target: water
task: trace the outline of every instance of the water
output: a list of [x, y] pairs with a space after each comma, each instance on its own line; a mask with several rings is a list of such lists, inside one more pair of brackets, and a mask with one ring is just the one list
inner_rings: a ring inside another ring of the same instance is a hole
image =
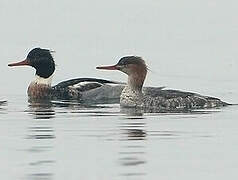
[[38, 179], [42, 180], [61, 179], [126, 179], [130, 180], [139, 179], [177, 179], [178, 175], [180, 179], [217, 179], [234, 178], [238, 167], [237, 147], [236, 138], [238, 134], [237, 127], [238, 106], [187, 113], [148, 113], [127, 109], [122, 109], [116, 104], [100, 105], [92, 107], [84, 107], [79, 104], [71, 102], [66, 103], [60, 102], [54, 102], [50, 104], [29, 104], [25, 96], [13, 96], [8, 99], [8, 104], [2, 106], [0, 110], [0, 133], [1, 147], [0, 151], [1, 167], [1, 179]]
[[99, 65], [115, 64], [120, 57], [133, 54], [144, 57], [149, 67], [150, 71], [145, 82], [147, 86], [166, 86], [171, 88], [196, 92], [217, 97], [227, 102], [238, 103], [238, 64], [237, 1], [216, 1], [208, 0], [193, 1], [187, 0], [157, 1], [153, 0], [87, 1], [78, 0], [66, 1], [53, 0], [49, 1], [0, 0], [0, 37], [1, 41], [0, 46], [0, 100], [5, 99], [9, 102], [0, 105], [0, 179], [9, 180], [73, 180], [77, 179], [96, 180], [175, 180], [179, 179], [186, 180], [237, 179], [238, 160], [237, 151], [238, 121], [238, 106], [234, 106], [190, 113], [145, 113], [138, 111], [120, 109], [119, 104], [105, 104], [92, 107], [84, 107], [74, 102], [63, 103], [58, 101], [51, 104], [29, 104], [27, 100], [26, 89], [33, 77], [34, 70], [26, 67], [12, 68], [7, 67], [8, 63], [23, 60], [31, 49], [35, 47], [48, 48], [57, 51], [53, 54], [57, 65], [53, 84], [67, 79], [81, 77], [94, 77], [120, 81], [126, 81], [126, 76], [118, 72], [111, 72], [99, 71], [94, 68]]

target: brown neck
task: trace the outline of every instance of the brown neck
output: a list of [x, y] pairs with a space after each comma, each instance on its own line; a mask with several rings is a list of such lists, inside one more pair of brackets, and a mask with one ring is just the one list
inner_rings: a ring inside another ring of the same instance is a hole
[[141, 91], [142, 91], [142, 86], [143, 88], [144, 81], [146, 77], [147, 71], [147, 69], [143, 67], [136, 67], [136, 69], [132, 70], [130, 74], [128, 76], [128, 85], [132, 90]]

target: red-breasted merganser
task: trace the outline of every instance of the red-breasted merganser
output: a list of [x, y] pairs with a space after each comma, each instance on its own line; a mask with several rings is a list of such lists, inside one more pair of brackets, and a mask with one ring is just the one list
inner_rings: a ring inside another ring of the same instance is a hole
[[214, 108], [229, 105], [228, 103], [224, 102], [217, 98], [207, 96], [203, 96], [197, 93], [185, 92], [177, 90], [152, 89], [148, 89], [146, 93], [143, 93], [142, 89], [144, 81], [146, 77], [147, 71], [147, 67], [144, 60], [140, 57], [134, 56], [125, 56], [127, 57], [122, 57], [116, 65], [108, 66], [102, 66], [96, 67], [97, 69], [114, 70], [118, 70], [128, 75], [128, 82], [121, 94], [120, 99], [120, 105], [123, 107], [139, 107], [151, 109], [156, 109], [168, 111], [171, 110], [186, 110], [193, 109], [210, 108]]
[[[38, 48], [33, 48], [29, 53], [26, 59], [20, 62], [8, 64], [8, 66], [30, 66], [36, 69], [35, 80], [31, 82], [28, 88], [27, 92], [30, 100], [58, 99], [62, 99], [69, 100], [69, 99], [80, 100], [84, 99], [89, 100], [95, 100], [98, 98], [95, 93], [99, 94], [104, 89], [107, 84], [116, 84], [116, 82], [106, 80], [102, 79], [90, 78], [80, 78], [64, 81], [54, 86], [51, 86], [52, 77], [55, 70], [55, 63], [50, 50]], [[114, 91], [112, 97], [107, 98], [115, 98], [119, 99], [120, 92]], [[92, 93], [88, 95], [88, 91], [91, 91], [96, 90], [94, 94]], [[100, 88], [104, 88], [101, 91]], [[94, 97], [89, 95], [95, 95]]]

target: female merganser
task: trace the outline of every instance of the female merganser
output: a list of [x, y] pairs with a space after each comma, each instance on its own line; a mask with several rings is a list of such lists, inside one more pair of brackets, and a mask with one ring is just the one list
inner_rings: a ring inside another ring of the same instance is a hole
[[213, 97], [203, 96], [199, 94], [195, 93], [188, 92], [184, 92], [177, 90], [152, 89], [151, 89], [144, 93], [143, 93], [142, 89], [144, 81], [146, 77], [147, 71], [147, 67], [144, 60], [140, 57], [134, 56], [127, 56], [121, 58], [117, 64], [112, 66], [102, 66], [96, 67], [97, 69], [114, 70], [118, 70], [128, 75], [128, 82], [121, 94], [120, 98], [120, 102], [121, 106], [126, 107], [139, 107], [151, 109], [157, 109], [162, 111], [179, 110], [199, 109], [204, 108], [212, 108], [225, 106], [230, 104], [224, 102], [219, 99]]
[[[84, 93], [88, 91], [100, 88], [107, 84], [116, 84], [116, 82], [106, 80], [102, 79], [90, 78], [80, 78], [64, 81], [54, 86], [51, 86], [52, 77], [55, 70], [55, 63], [50, 50], [38, 48], [33, 48], [29, 53], [26, 59], [20, 62], [8, 64], [8, 66], [31, 66], [36, 69], [36, 76], [35, 80], [31, 82], [28, 88], [27, 92], [30, 100], [34, 100], [57, 99], [61, 99], [70, 100], [68, 99], [82, 100], [84, 97]], [[95, 98], [91, 96], [91, 99]], [[86, 97], [89, 99], [87, 95]], [[116, 96], [119, 97], [119, 95]]]

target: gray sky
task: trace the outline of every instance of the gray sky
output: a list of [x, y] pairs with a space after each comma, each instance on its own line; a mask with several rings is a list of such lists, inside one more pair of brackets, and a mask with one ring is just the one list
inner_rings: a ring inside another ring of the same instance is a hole
[[77, 0], [73, 1], [62, 1], [52, 0], [48, 1], [36, 0], [31, 1], [21, 0], [0, 0], [0, 20], [1, 24], [0, 33], [1, 38], [0, 70], [2, 74], [0, 81], [2, 94], [20, 94], [24, 93], [34, 74], [34, 70], [26, 67], [12, 68], [6, 67], [9, 62], [21, 60], [25, 58], [30, 49], [36, 47], [49, 48], [57, 51], [54, 55], [57, 67], [53, 83], [76, 77], [98, 77], [116, 80], [126, 80], [126, 76], [118, 72], [108, 72], [96, 70], [95, 66], [103, 64], [115, 64], [121, 56], [132, 54], [144, 57], [151, 70], [146, 81], [146, 85], [165, 85], [173, 88], [202, 91], [211, 93], [215, 92], [211, 88], [226, 92], [237, 91], [237, 85], [238, 74], [237, 70], [238, 66], [238, 22], [237, 1], [233, 0], [228, 1], [222, 0], [179, 0], [122, 0], [114, 1], [108, 0], [94, 1], [90, 0], [86, 1]]

